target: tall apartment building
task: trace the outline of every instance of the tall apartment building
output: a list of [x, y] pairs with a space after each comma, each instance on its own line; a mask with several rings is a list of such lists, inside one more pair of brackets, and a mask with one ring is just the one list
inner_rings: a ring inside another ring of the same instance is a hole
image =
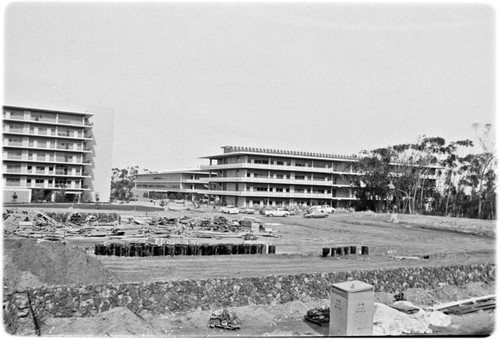
[[49, 201], [54, 200], [57, 193], [63, 194], [68, 201], [108, 201], [110, 193], [113, 114], [108, 113], [94, 117], [94, 114], [85, 112], [71, 112], [12, 106], [3, 106], [3, 199], [5, 203], [14, 202], [30, 202], [34, 194], [39, 198]]
[[215, 195], [219, 196], [223, 204], [233, 204], [237, 206], [252, 206], [256, 204], [263, 206], [283, 206], [301, 204], [311, 205], [322, 204], [329, 204], [333, 206], [348, 206], [355, 198], [351, 190], [350, 179], [354, 174], [352, 164], [358, 160], [355, 156], [351, 156], [280, 150], [229, 146], [223, 146], [223, 153], [204, 157], [210, 164], [202, 169], [210, 171], [208, 181], [211, 188], [216, 185], [216, 189], [210, 189], [205, 192], [209, 195]]

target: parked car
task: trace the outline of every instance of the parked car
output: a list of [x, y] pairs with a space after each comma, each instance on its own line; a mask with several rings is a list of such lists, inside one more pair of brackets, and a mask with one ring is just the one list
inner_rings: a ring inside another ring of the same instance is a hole
[[264, 215], [268, 217], [286, 217], [290, 215], [290, 212], [280, 208], [279, 208], [275, 210], [266, 210], [264, 211]]
[[255, 212], [256, 211], [252, 208], [246, 207], [242, 208], [239, 208], [239, 212], [245, 214], [254, 214]]
[[307, 218], [325, 218], [329, 216], [329, 213], [322, 211], [316, 210], [312, 210], [311, 212], [304, 214], [304, 217]]
[[239, 209], [233, 205], [228, 205], [226, 206], [221, 208], [221, 212], [223, 213], [232, 214], [237, 214], [239, 213]]
[[334, 208], [329, 205], [318, 205], [314, 206], [311, 206], [311, 209], [316, 211], [323, 212], [330, 214], [335, 212], [335, 208]]

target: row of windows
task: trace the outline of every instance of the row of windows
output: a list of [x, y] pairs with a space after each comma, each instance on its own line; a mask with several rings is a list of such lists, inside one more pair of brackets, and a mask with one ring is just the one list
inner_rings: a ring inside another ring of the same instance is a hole
[[[32, 134], [44, 135], [74, 137], [82, 137], [84, 130], [82, 129], [74, 129], [57, 127], [48, 128], [44, 126], [39, 126], [29, 125], [29, 133]], [[17, 132], [21, 133], [24, 132], [24, 125], [16, 123], [9, 123], [8, 125], [4, 124], [4, 130], [8, 126], [10, 132]]]
[[[79, 155], [75, 155], [60, 153], [43, 153], [45, 152], [38, 153], [34, 153], [30, 150], [27, 154], [29, 160], [32, 160], [35, 155], [35, 159], [40, 160], [46, 161], [48, 155], [49, 161], [68, 162], [72, 163], [74, 160], [78, 163], [82, 162], [82, 157]], [[7, 159], [22, 159], [23, 154], [22, 150], [10, 150], [6, 152]]]
[[179, 185], [167, 184], [137, 184], [137, 188], [160, 188], [175, 189], [179, 189]]
[[[21, 182], [21, 178], [16, 178], [8, 177], [7, 176], [6, 181], [7, 186], [19, 186]], [[67, 186], [71, 184], [71, 180], [55, 180], [55, 186], [58, 187], [62, 187]], [[37, 179], [28, 178], [26, 181], [27, 184], [35, 183], [38, 184], [44, 184], [46, 180], [41, 178]], [[51, 187], [54, 182], [52, 179], [48, 179], [47, 182]], [[77, 185], [81, 185], [83, 181], [75, 181], [76, 186]]]
[[18, 110], [4, 110], [3, 114], [4, 118], [9, 112], [11, 119], [24, 119], [25, 115], [25, 111], [29, 113], [29, 117], [31, 120], [45, 122], [51, 122], [55, 123], [56, 121], [60, 123], [80, 125], [78, 124], [86, 123], [86, 118], [82, 116], [78, 115], [65, 114], [59, 113], [59, 114], [47, 112], [34, 112]]

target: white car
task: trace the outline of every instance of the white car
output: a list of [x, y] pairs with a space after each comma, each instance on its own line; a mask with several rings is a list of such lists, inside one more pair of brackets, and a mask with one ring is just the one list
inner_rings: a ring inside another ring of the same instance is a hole
[[233, 214], [238, 214], [239, 212], [238, 208], [233, 205], [228, 205], [224, 207], [222, 207], [221, 211], [222, 213]]
[[239, 211], [240, 213], [245, 214], [253, 214], [255, 213], [255, 209], [247, 207], [243, 208], [240, 208]]
[[290, 212], [282, 209], [278, 209], [276, 210], [266, 210], [264, 211], [264, 215], [268, 217], [286, 217], [290, 215]]
[[311, 206], [311, 209], [316, 211], [326, 213], [331, 214], [335, 212], [335, 208], [332, 207], [328, 205], [320, 205], [322, 206], [316, 205], [318, 206]]

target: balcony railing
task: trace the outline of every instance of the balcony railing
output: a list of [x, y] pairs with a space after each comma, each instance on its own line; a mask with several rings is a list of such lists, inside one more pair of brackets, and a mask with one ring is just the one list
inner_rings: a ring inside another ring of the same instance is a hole
[[263, 164], [247, 163], [233, 163], [231, 164], [225, 164], [213, 165], [205, 166], [204, 169], [209, 170], [239, 169], [249, 168], [250, 169], [276, 170], [283, 171], [309, 172], [314, 173], [328, 173], [351, 174], [356, 174], [353, 172], [347, 171], [343, 171], [336, 169], [332, 168], [320, 167], [306, 167], [302, 166], [282, 165]]

